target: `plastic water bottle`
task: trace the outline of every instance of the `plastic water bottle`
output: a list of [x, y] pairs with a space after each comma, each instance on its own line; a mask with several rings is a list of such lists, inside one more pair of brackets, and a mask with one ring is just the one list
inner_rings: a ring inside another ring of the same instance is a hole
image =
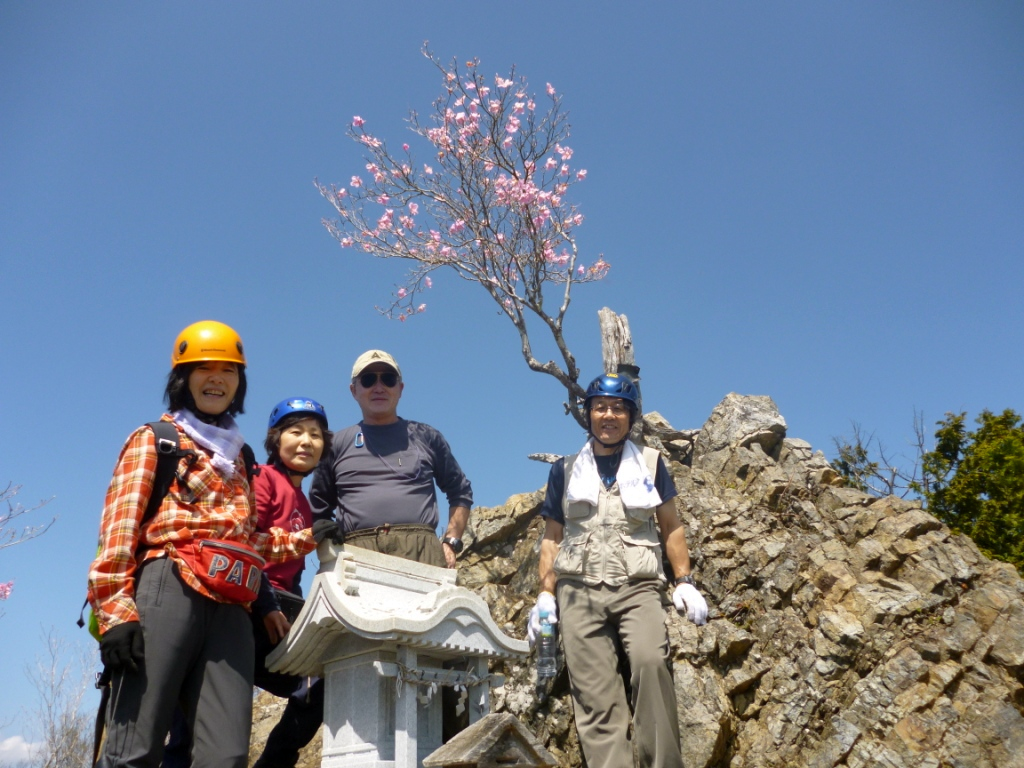
[[556, 660], [557, 648], [556, 625], [550, 622], [550, 615], [546, 610], [539, 613], [540, 631], [537, 647], [537, 675], [538, 679], [555, 677], [557, 673], [557, 664]]

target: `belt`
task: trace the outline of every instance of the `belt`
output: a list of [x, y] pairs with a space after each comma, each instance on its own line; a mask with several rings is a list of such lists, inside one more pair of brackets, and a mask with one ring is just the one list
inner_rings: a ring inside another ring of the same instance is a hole
[[435, 531], [431, 526], [419, 524], [395, 524], [385, 523], [380, 526], [352, 531], [345, 534], [345, 539], [348, 540], [389, 534], [391, 532], [407, 532], [422, 531], [435, 535]]

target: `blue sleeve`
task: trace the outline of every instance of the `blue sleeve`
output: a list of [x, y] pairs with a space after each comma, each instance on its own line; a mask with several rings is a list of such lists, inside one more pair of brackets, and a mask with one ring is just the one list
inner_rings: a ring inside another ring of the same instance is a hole
[[443, 436], [436, 429], [430, 428], [430, 447], [434, 465], [434, 475], [436, 484], [446, 496], [450, 507], [473, 507], [473, 497], [471, 485], [452, 453], [449, 445]]
[[562, 507], [565, 485], [565, 459], [560, 459], [552, 464], [549, 474], [545, 498], [540, 509], [540, 516], [564, 526], [564, 515]]
[[656, 489], [663, 502], [667, 501], [676, 497], [678, 493], [673, 481], [664, 463], [662, 456], [658, 456], [655, 480]]
[[271, 612], [281, 610], [275, 591], [271, 584], [267, 575], [263, 572], [257, 599], [252, 604], [252, 608], [259, 616], [264, 617]]
[[314, 472], [308, 499], [310, 503], [313, 521], [325, 519], [329, 520], [335, 518], [335, 509], [338, 505], [337, 492], [334, 475], [335, 452], [334, 444], [338, 435], [328, 448]]

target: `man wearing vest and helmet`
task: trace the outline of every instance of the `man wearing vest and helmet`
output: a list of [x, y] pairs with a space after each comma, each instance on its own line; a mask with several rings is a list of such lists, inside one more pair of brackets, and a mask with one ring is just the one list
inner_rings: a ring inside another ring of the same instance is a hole
[[[698, 626], [706, 622], [708, 605], [692, 583], [687, 542], [672, 499], [678, 494], [657, 450], [638, 447], [627, 439], [638, 416], [638, 391], [630, 377], [604, 373], [587, 387], [584, 406], [589, 438], [581, 452], [552, 464], [541, 514], [547, 521], [540, 549], [538, 600], [530, 615], [528, 633], [531, 644], [539, 634], [541, 611], [559, 622], [580, 742], [589, 768], [619, 768], [633, 764], [634, 745], [628, 737], [631, 703], [633, 712], [633, 735], [640, 766], [682, 767], [674, 682], [668, 665], [669, 647], [661, 598], [666, 579], [662, 563], [662, 546], [674, 573], [673, 604]], [[632, 702], [628, 702], [618, 667], [617, 646], [621, 646], [629, 661]]]

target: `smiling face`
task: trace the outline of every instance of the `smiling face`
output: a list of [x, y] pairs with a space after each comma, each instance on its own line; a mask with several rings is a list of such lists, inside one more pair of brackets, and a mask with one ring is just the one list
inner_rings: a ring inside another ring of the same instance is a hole
[[400, 380], [392, 387], [387, 386], [378, 374], [370, 387], [364, 387], [361, 379], [366, 374], [396, 373], [392, 367], [383, 363], [373, 363], [365, 368], [350, 386], [350, 391], [360, 407], [363, 421], [368, 424], [383, 425], [394, 423], [397, 419], [397, 407], [405, 384]]
[[301, 473], [307, 473], [313, 470], [321, 458], [324, 448], [324, 434], [320, 423], [316, 418], [310, 417], [299, 420], [285, 428], [280, 434], [278, 450], [278, 456], [286, 468]]
[[594, 397], [589, 401], [590, 417], [590, 432], [597, 439], [598, 443], [594, 448], [595, 452], [600, 454], [606, 446], [612, 446], [626, 439], [630, 430], [630, 420], [631, 410], [628, 402], [620, 398], [606, 397]]
[[239, 386], [239, 371], [236, 363], [220, 361], [200, 361], [189, 375], [188, 386], [198, 412], [212, 416], [219, 416], [227, 410], [234, 398]]

